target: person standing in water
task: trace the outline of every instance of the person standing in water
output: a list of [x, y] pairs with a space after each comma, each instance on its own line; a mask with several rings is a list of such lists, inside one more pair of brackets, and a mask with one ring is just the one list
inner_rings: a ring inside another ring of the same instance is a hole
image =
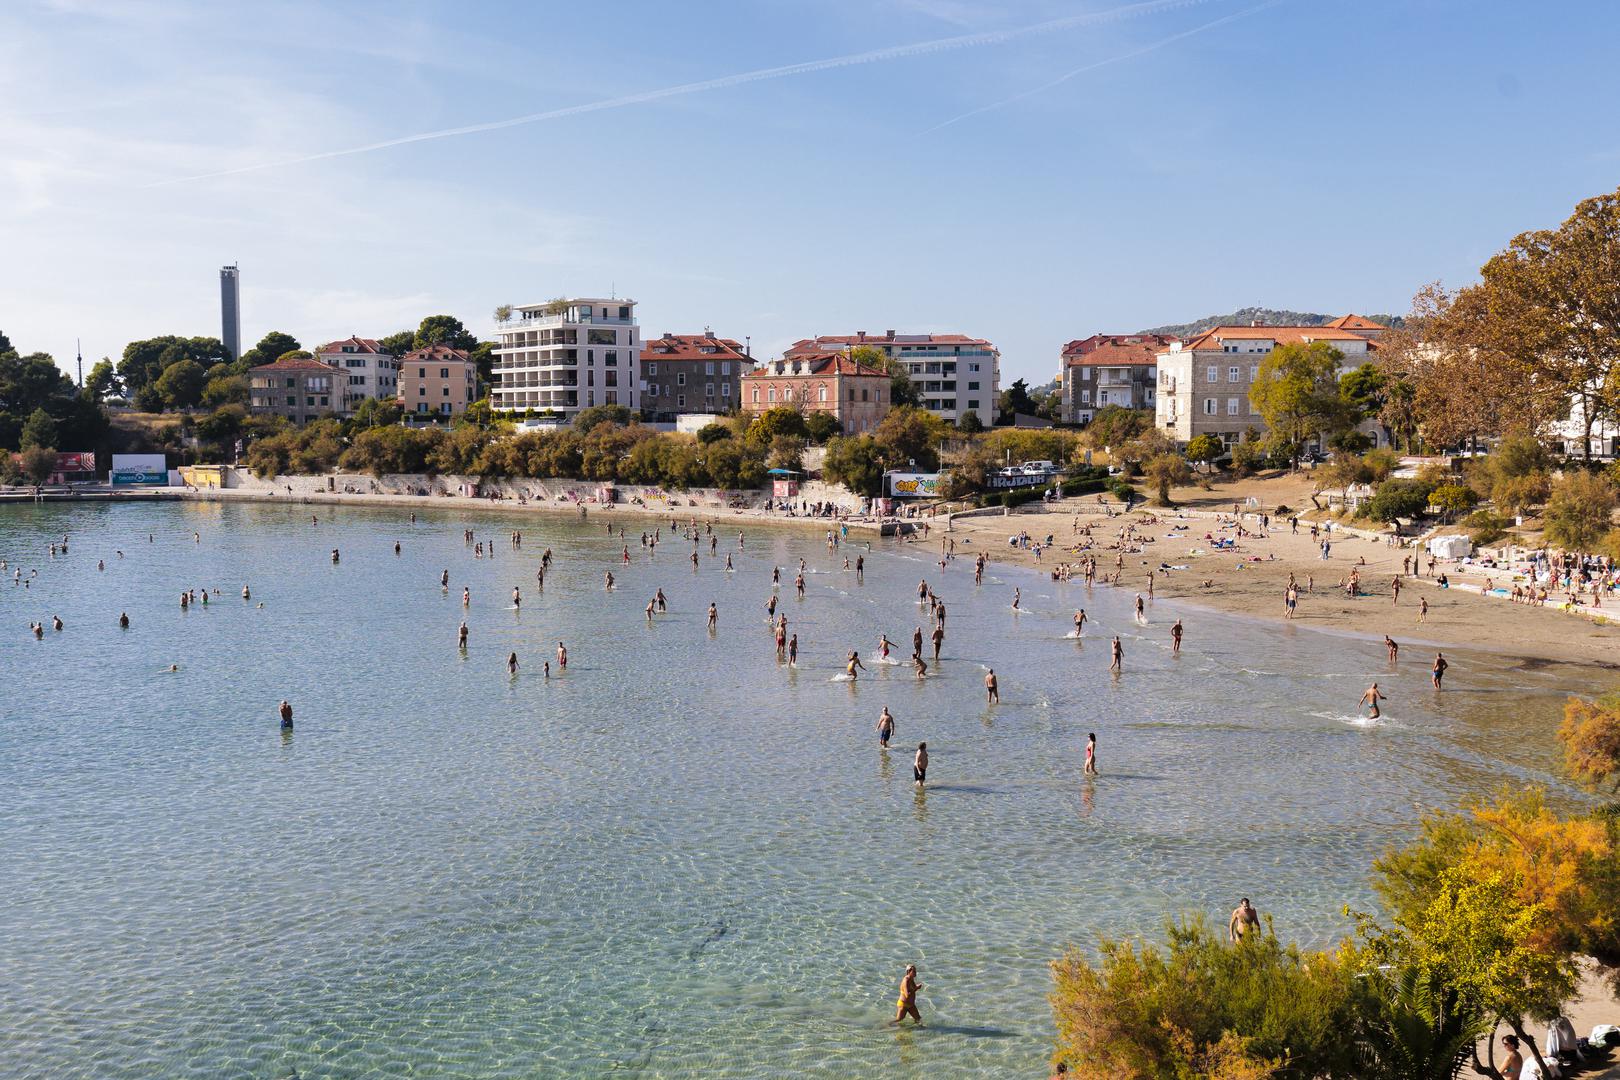
[[1016, 587], [1015, 588], [1015, 593], [1011, 607], [1015, 612], [1019, 610], [1021, 599], [1021, 589]]
[[470, 605], [470, 587], [464, 587], [463, 594], [463, 607], [467, 609]]
[[993, 667], [987, 671], [984, 681], [987, 695], [987, 705], [999, 704], [999, 692], [998, 681]]
[[120, 629], [128, 629], [130, 625], [130, 620], [126, 613], [121, 613], [119, 620]]
[[515, 651], [509, 654], [507, 664], [509, 675], [516, 675], [518, 671], [519, 665], [518, 658]]
[[916, 786], [921, 787], [925, 784], [929, 758], [925, 742], [919, 742], [914, 759], [914, 782]]
[[467, 623], [464, 619], [460, 625], [458, 631], [458, 646], [461, 650], [466, 651], [469, 631]]
[[1096, 737], [1094, 733], [1088, 733], [1085, 751], [1083, 774], [1089, 776], [1094, 776], [1098, 774], [1096, 763]]
[[280, 725], [282, 729], [291, 729], [293, 726], [293, 710], [288, 700], [283, 699], [279, 706]]
[[[908, 964], [900, 982], [896, 1016], [889, 1024], [898, 1025], [905, 1017], [910, 1016], [917, 1026], [923, 1026], [916, 1002], [918, 992], [923, 988], [918, 979], [915, 965]], [[920, 756], [924, 753], [919, 747]]]
[[1172, 651], [1173, 655], [1178, 657], [1183, 637], [1183, 623], [1178, 619], [1173, 625], [1171, 629], [1172, 639], [1173, 644]]
[[1074, 629], [1074, 635], [1077, 639], [1082, 635], [1084, 623], [1088, 616], [1083, 608], [1077, 610], [1073, 617]]
[[1374, 682], [1364, 693], [1359, 702], [1359, 706], [1366, 706], [1369, 710], [1368, 719], [1377, 719], [1381, 716], [1378, 704], [1379, 700], [1387, 700], [1387, 696], [1381, 693], [1378, 683]]
[[1122, 667], [1123, 651], [1121, 642], [1119, 636], [1115, 635], [1112, 640], [1111, 647], [1111, 661], [1110, 670], [1116, 674], [1122, 672]]
[[512, 593], [512, 603], [514, 608], [521, 608], [521, 595], [519, 587], [514, 587]]
[[650, 600], [645, 608], [645, 613], [646, 619], [649, 624], [653, 622], [653, 617], [656, 604], [656, 600]]
[[1229, 940], [1233, 943], [1240, 943], [1251, 929], [1259, 929], [1259, 916], [1257, 911], [1251, 904], [1249, 898], [1243, 897], [1229, 919]]
[[707, 627], [710, 632], [715, 631], [717, 627], [717, 605], [712, 602], [708, 607], [707, 618]]
[[881, 748], [887, 748], [895, 730], [895, 723], [893, 717], [885, 704], [882, 710], [876, 726]]
[[1438, 690], [1442, 689], [1442, 682], [1449, 664], [1441, 652], [1437, 651], [1431, 670], [1431, 679], [1434, 689]]
[[562, 641], [559, 641], [557, 645], [557, 658], [560, 671], [566, 671], [568, 663], [568, 653], [566, 648]]
[[935, 627], [931, 635], [933, 658], [936, 664], [939, 662], [941, 649], [944, 638], [944, 630], [943, 623]]
[[1390, 636], [1386, 635], [1384, 639], [1389, 663], [1394, 664], [1397, 662], [1398, 658], [1399, 645]]
[[790, 638], [788, 644], [788, 661], [791, 666], [796, 665], [798, 646], [797, 634], [795, 633]]
[[1145, 622], [1144, 599], [1140, 594], [1136, 594], [1134, 605], [1135, 611], [1135, 618], [1140, 623]]

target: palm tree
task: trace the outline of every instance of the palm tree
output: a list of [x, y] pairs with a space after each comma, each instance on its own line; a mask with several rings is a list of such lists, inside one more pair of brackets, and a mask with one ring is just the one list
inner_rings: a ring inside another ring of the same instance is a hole
[[1368, 1080], [1455, 1080], [1472, 1057], [1475, 1043], [1491, 1028], [1482, 1017], [1464, 1011], [1455, 993], [1436, 972], [1422, 970], [1411, 964], [1391, 973], [1370, 973], [1365, 987], [1369, 996], [1360, 1034], [1363, 1074]]

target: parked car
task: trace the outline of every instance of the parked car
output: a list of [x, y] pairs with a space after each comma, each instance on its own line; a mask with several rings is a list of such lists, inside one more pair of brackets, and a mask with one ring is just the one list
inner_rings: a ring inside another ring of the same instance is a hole
[[1023, 472], [1027, 475], [1042, 475], [1056, 471], [1056, 466], [1054, 462], [1049, 460], [1033, 460], [1024, 462], [1022, 466]]

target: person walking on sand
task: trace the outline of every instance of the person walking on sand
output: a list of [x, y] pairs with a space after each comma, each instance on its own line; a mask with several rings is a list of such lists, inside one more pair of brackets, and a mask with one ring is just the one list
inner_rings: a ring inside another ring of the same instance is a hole
[[925, 785], [929, 758], [925, 742], [919, 742], [914, 759], [914, 782], [916, 786], [921, 787]]
[[1434, 689], [1438, 690], [1442, 689], [1442, 682], [1449, 664], [1441, 652], [1437, 651], [1431, 670], [1431, 679]]
[[293, 710], [288, 700], [283, 699], [280, 704], [278, 709], [280, 720], [280, 725], [282, 729], [289, 729], [293, 728]]
[[1391, 586], [1392, 606], [1398, 605], [1401, 588], [1401, 579], [1397, 577], [1392, 580]]
[[896, 1014], [890, 1025], [898, 1025], [905, 1017], [910, 1016], [917, 1026], [923, 1026], [916, 1002], [918, 992], [922, 989], [922, 984], [918, 981], [915, 965], [908, 964], [900, 982]]
[[1384, 641], [1387, 651], [1387, 656], [1389, 663], [1394, 664], [1398, 661], [1399, 644], [1386, 634]]
[[1183, 623], [1178, 619], [1173, 625], [1171, 629], [1172, 641], [1172, 656], [1179, 656], [1183, 635]]
[[1364, 693], [1359, 701], [1359, 706], [1366, 706], [1369, 710], [1368, 719], [1377, 719], [1381, 716], [1378, 704], [1379, 700], [1387, 700], [1387, 696], [1382, 694], [1376, 681]]
[[1111, 647], [1111, 660], [1110, 671], [1117, 674], [1122, 672], [1122, 665], [1123, 653], [1122, 646], [1119, 636], [1115, 635], [1112, 640]]
[[1251, 929], [1259, 929], [1259, 916], [1257, 911], [1251, 904], [1249, 898], [1243, 897], [1231, 916], [1228, 924], [1229, 940], [1233, 943], [1240, 943]]
[[876, 728], [879, 738], [881, 748], [887, 748], [895, 730], [895, 725], [893, 716], [885, 705], [882, 709]]
[[999, 692], [998, 681], [994, 669], [990, 668], [987, 672], [984, 680], [987, 694], [987, 705], [999, 704]]
[[1094, 733], [1088, 733], [1085, 752], [1083, 775], [1094, 776], [1098, 775], [1096, 763], [1096, 737]]

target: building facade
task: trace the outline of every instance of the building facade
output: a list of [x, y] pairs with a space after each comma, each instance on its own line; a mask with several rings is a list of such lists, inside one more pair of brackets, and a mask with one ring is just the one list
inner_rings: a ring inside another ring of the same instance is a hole
[[467, 352], [439, 344], [410, 352], [398, 360], [399, 399], [405, 412], [416, 416], [451, 417], [462, 415], [476, 397], [477, 366]]
[[222, 330], [221, 339], [229, 359], [233, 361], [241, 357], [239, 269], [235, 263], [220, 268]]
[[[1324, 326], [1224, 326], [1211, 329], [1187, 342], [1177, 342], [1157, 355], [1156, 426], [1180, 445], [1201, 434], [1214, 434], [1230, 447], [1250, 429], [1265, 433], [1265, 423], [1250, 401], [1249, 391], [1259, 374], [1261, 360], [1278, 345], [1323, 342], [1344, 353], [1343, 371], [1369, 361], [1376, 344], [1365, 334]], [[1371, 422], [1362, 428], [1384, 446], [1384, 434]]]
[[1150, 410], [1155, 407], [1157, 390], [1157, 354], [1177, 340], [1171, 336], [1148, 334], [1122, 335], [1096, 335], [1070, 342], [1063, 347], [1061, 384], [1063, 421], [1072, 423], [1089, 424], [1097, 410], [1107, 405]]
[[953, 423], [970, 410], [987, 426], [993, 423], [999, 390], [999, 352], [989, 341], [953, 334], [898, 334], [890, 329], [884, 335], [869, 335], [863, 330], [851, 335], [827, 335], [798, 341], [783, 352], [783, 359], [803, 358], [830, 352], [849, 353], [860, 347], [871, 347], [904, 365], [924, 408]]
[[350, 415], [367, 399], [393, 400], [398, 397], [398, 359], [383, 351], [377, 340], [353, 337], [323, 345], [316, 351], [316, 358], [336, 369], [340, 403], [338, 409], [344, 415]]
[[745, 412], [760, 413], [781, 405], [807, 412], [830, 412], [837, 418], [845, 435], [867, 433], [876, 428], [891, 407], [889, 374], [856, 362], [840, 351], [779, 358], [742, 375], [742, 407]]
[[281, 415], [298, 424], [333, 414], [340, 408], [339, 372], [328, 364], [310, 358], [288, 358], [251, 368], [249, 372], [249, 408], [254, 415]]
[[513, 307], [513, 318], [496, 326], [491, 406], [500, 413], [543, 412], [569, 422], [580, 409], [601, 405], [625, 405], [635, 410], [640, 408], [638, 388], [641, 344], [632, 299], [573, 298]]
[[718, 338], [707, 327], [702, 335], [679, 335], [667, 333], [643, 342], [640, 357], [640, 408], [644, 417], [656, 422], [671, 422], [679, 415], [727, 413], [740, 406], [742, 373], [752, 366], [741, 345], [730, 339]]

